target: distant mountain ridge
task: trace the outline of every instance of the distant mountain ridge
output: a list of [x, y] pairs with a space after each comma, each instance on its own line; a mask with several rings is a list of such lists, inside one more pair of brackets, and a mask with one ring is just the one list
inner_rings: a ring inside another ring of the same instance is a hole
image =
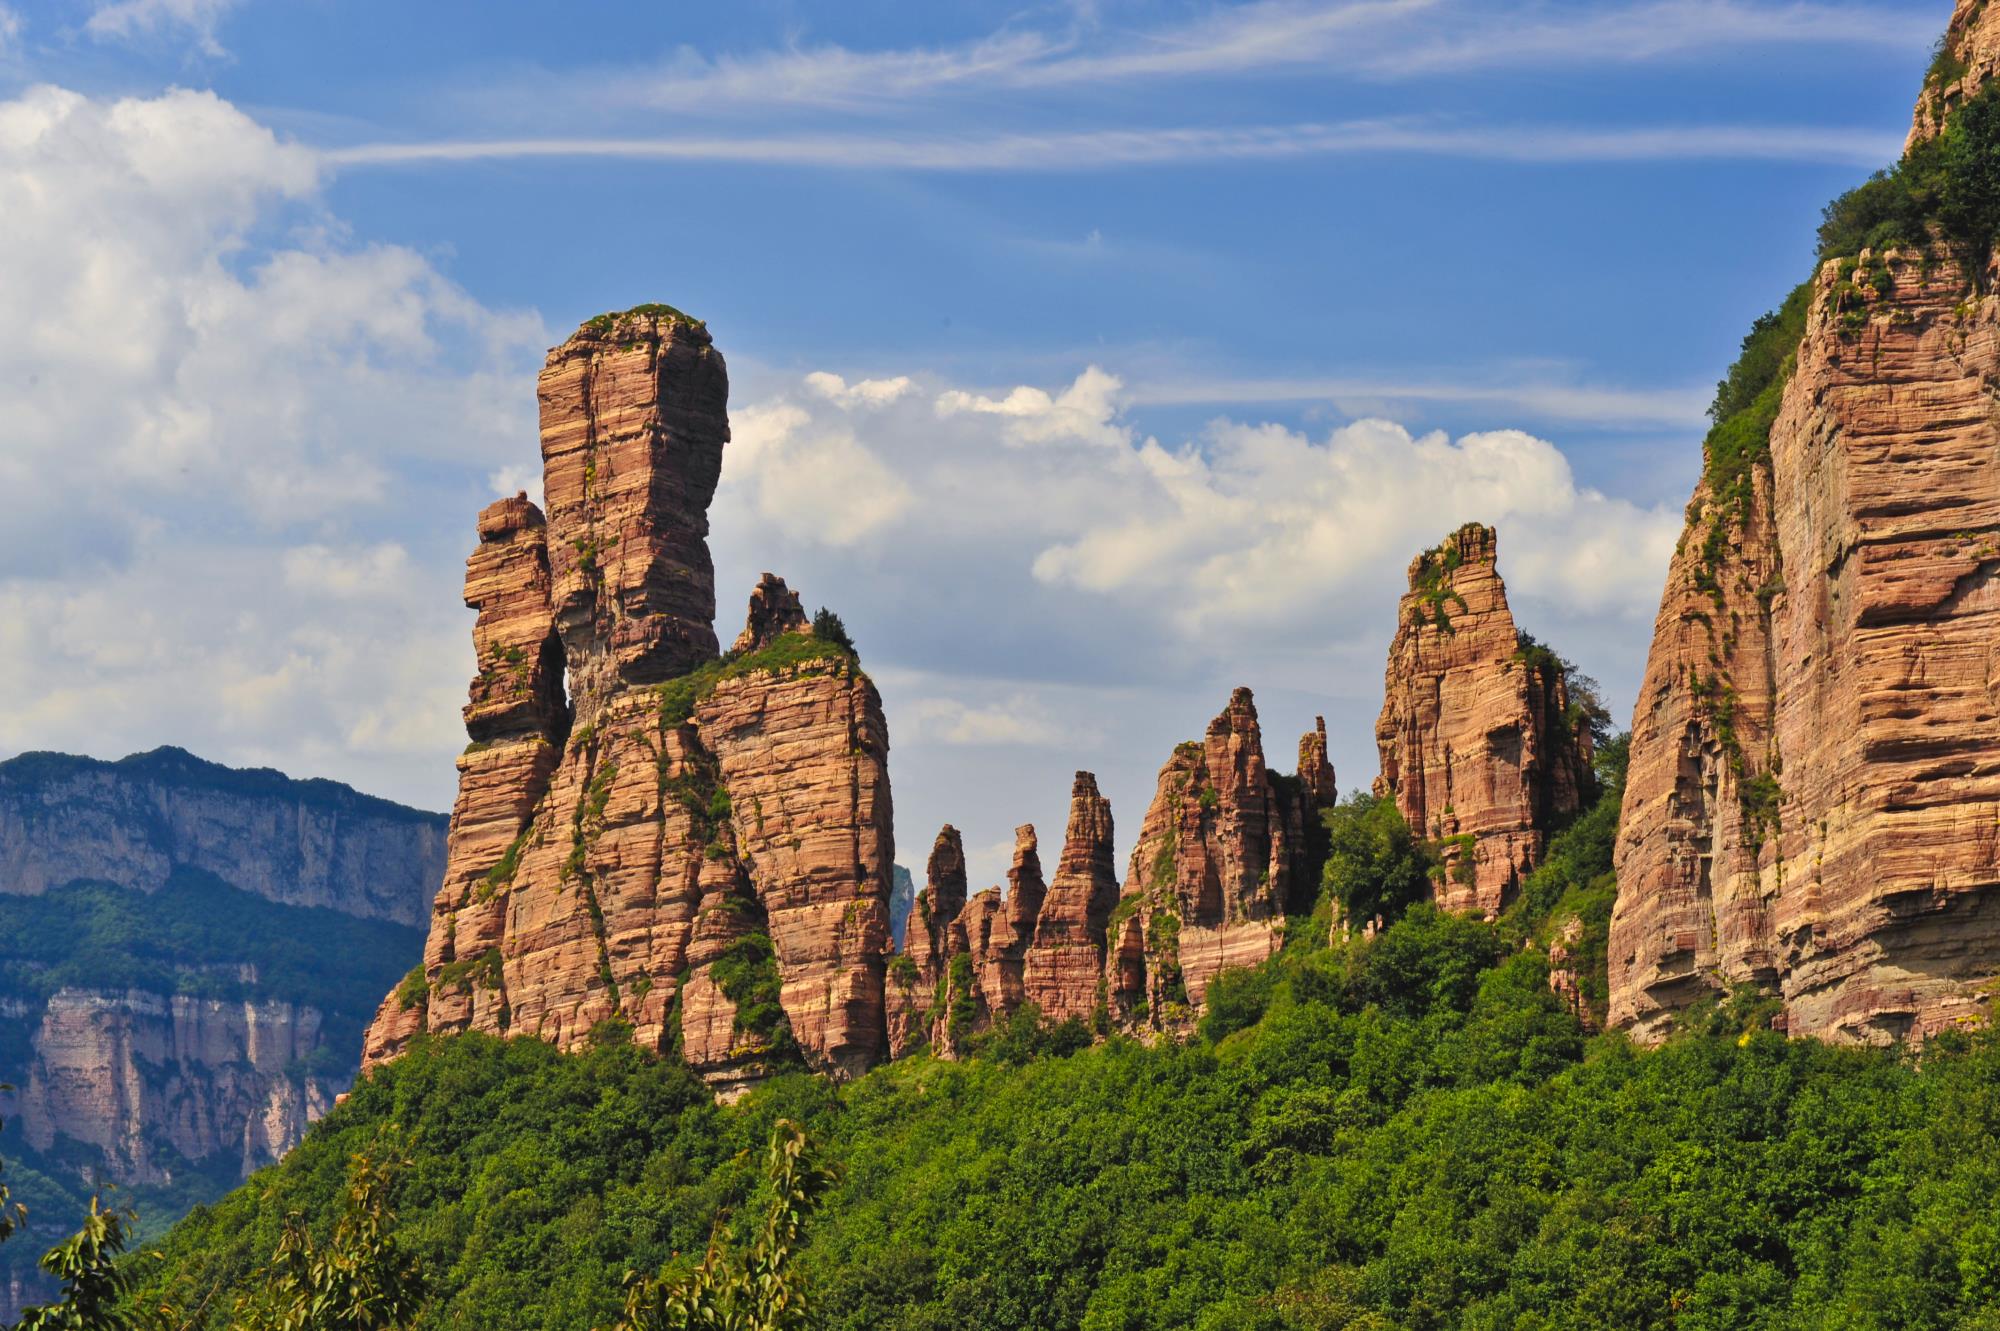
[[170, 746], [112, 761], [50, 752], [29, 752], [0, 763], [0, 893], [32, 895], [85, 879], [151, 892], [163, 887], [176, 867], [199, 869], [234, 887], [287, 905], [322, 907], [417, 927], [426, 921], [444, 867], [446, 816], [400, 805], [325, 779], [298, 780], [271, 769], [233, 769]]
[[363, 1028], [381, 992], [421, 954], [419, 929], [441, 876], [446, 819], [321, 779], [299, 780], [270, 769], [235, 769], [165, 746], [116, 761], [37, 751], [0, 762], [0, 1082], [16, 1089], [0, 1095], [0, 1150], [14, 1194], [31, 1205], [29, 1241], [0, 1247], [0, 1325], [51, 1287], [30, 1268], [43, 1245], [73, 1227], [98, 1183], [115, 1183], [151, 1233], [288, 1151], [356, 1076]]

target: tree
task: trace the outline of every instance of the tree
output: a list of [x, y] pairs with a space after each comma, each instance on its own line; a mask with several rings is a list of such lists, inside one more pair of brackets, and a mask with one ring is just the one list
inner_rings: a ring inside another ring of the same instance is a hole
[[95, 1196], [88, 1216], [78, 1233], [49, 1251], [39, 1262], [43, 1270], [63, 1282], [63, 1296], [60, 1303], [26, 1309], [16, 1331], [125, 1331], [135, 1325], [130, 1314], [117, 1308], [132, 1282], [132, 1274], [116, 1265], [130, 1236], [132, 1213], [101, 1208]]
[[269, 1264], [252, 1278], [253, 1289], [236, 1300], [233, 1331], [390, 1331], [410, 1325], [422, 1302], [421, 1274], [417, 1263], [398, 1249], [393, 1234], [395, 1218], [388, 1197], [397, 1172], [407, 1162], [379, 1160], [369, 1153], [356, 1153], [350, 1160], [347, 1187], [330, 1245], [322, 1248], [313, 1241], [299, 1213], [289, 1215]]
[[649, 1279], [629, 1273], [625, 1312], [615, 1331], [797, 1331], [807, 1325], [805, 1297], [792, 1264], [803, 1223], [835, 1178], [816, 1158], [805, 1130], [790, 1120], [777, 1121], [766, 1154], [766, 1176], [772, 1193], [760, 1236], [747, 1255], [726, 1251], [718, 1230], [698, 1267]]
[[812, 623], [812, 635], [820, 639], [836, 645], [850, 652], [854, 652], [854, 645], [841, 617], [827, 607], [822, 607], [815, 613]]

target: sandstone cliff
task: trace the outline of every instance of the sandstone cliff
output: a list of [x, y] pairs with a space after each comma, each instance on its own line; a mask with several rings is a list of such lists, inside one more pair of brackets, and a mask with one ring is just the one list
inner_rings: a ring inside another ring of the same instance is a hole
[[[593, 320], [551, 353], [539, 383], [547, 520], [521, 497], [486, 510], [465, 596], [478, 610], [482, 674], [474, 683], [449, 862], [434, 904], [424, 966], [384, 1001], [367, 1043], [368, 1064], [395, 1056], [416, 1033], [473, 1030], [534, 1034], [568, 1048], [614, 1018], [648, 1048], [675, 1048], [725, 1095], [740, 1090], [796, 1051], [812, 1066], [847, 1076], [869, 1066], [885, 1052], [884, 976], [893, 839], [882, 703], [847, 643], [814, 637], [795, 593], [768, 573], [753, 592], [745, 627], [728, 657], [718, 657], [706, 515], [728, 437], [726, 368], [703, 326], [663, 306]], [[493, 643], [514, 672], [494, 684], [485, 665]]]
[[1382, 764], [1375, 793], [1394, 799], [1413, 832], [1436, 843], [1442, 860], [1434, 895], [1441, 908], [1496, 916], [1541, 856], [1551, 829], [1581, 808], [1590, 780], [1590, 742], [1587, 729], [1573, 722], [1563, 668], [1552, 654], [1525, 641], [1516, 629], [1496, 566], [1497, 533], [1471, 523], [1412, 561], [1388, 658], [1384, 704], [1375, 731]]
[[[1668, 579], [1637, 711], [1618, 848], [1619, 895], [1610, 934], [1611, 1022], [1654, 1039], [1699, 995], [1748, 982], [1780, 996], [1791, 1032], [1873, 1042], [1930, 1033], [1981, 1011], [1980, 986], [2000, 972], [2000, 591], [1993, 579], [2000, 562], [2000, 312], [1991, 255], [1976, 255], [1970, 272], [1955, 249], [1940, 243], [1826, 261], [1808, 290], [1794, 370], [1771, 387], [1776, 411], [1749, 448], [1732, 446], [1731, 421], [1717, 427]], [[1940, 70], [1920, 99], [1911, 141], [1921, 142], [2000, 65], [2000, 16], [1969, 0], [1958, 6]]]

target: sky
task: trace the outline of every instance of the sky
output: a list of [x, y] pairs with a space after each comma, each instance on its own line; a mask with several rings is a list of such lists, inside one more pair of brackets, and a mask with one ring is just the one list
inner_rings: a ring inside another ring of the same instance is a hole
[[1370, 784], [1385, 657], [1408, 559], [1467, 519], [1494, 524], [1516, 620], [1600, 681], [1615, 716], [1628, 718], [1715, 385], [1750, 322], [1807, 274], [1820, 206], [1895, 157], [1948, 0], [1065, 0], [1044, 4], [739, 1], [726, 5], [334, 0], [0, 0], [0, 754], [47, 748], [113, 757], [165, 743], [448, 809], [472, 655], [460, 584], [478, 508], [539, 480], [533, 377], [546, 350], [592, 314], [659, 300], [704, 318], [730, 365], [733, 436], [711, 522], [724, 642], [762, 569], [843, 615], [886, 702], [900, 862], [920, 868], [941, 822], [963, 829], [976, 886], [1003, 873], [1016, 823], [1034, 822], [1055, 855], [1073, 770], [1098, 773], [1127, 848], [1173, 743], [1199, 735], [1239, 683], [1255, 690], [1273, 766], [1289, 771], [1298, 735], [1324, 714], [1342, 787]]

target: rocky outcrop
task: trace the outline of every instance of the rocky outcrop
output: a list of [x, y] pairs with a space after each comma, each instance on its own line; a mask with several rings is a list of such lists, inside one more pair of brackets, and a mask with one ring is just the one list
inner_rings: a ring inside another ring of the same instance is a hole
[[1238, 688], [1200, 741], [1181, 744], [1162, 772], [1132, 853], [1122, 897], [1107, 922], [1106, 1001], [1109, 1022], [1123, 1029], [1177, 1032], [1191, 1028], [1212, 977], [1224, 967], [1253, 966], [1274, 953], [1282, 941], [1283, 916], [1300, 860], [1290, 831], [1304, 823], [1298, 783], [1282, 784], [1266, 769], [1256, 709], [1249, 689]]
[[952, 957], [964, 953], [962, 940], [957, 953], [952, 950], [955, 929], [967, 898], [967, 875], [961, 836], [957, 829], [947, 824], [938, 834], [928, 861], [926, 887], [919, 893], [907, 925], [902, 950], [889, 966], [886, 993], [888, 1047], [891, 1057], [900, 1057], [932, 1041], [947, 1049], [949, 1034], [943, 1026], [945, 986]]
[[[1978, 282], [1943, 244], [1826, 262], [1812, 286], [1796, 361], [1762, 450], [1711, 450], [1667, 584], [1636, 715], [1616, 861], [1620, 888], [1610, 933], [1610, 1021], [1648, 1040], [1666, 1033], [1676, 1013], [1703, 994], [1749, 983], [1780, 997], [1790, 1032], [1867, 1043], [1922, 1036], [1983, 1014], [1982, 989], [2000, 970], [2000, 543], [2000, 305], [1991, 255]], [[1927, 84], [1915, 118], [1917, 140], [2000, 67], [2000, 17], [1981, 4], [1960, 3], [1945, 47], [1947, 77]]]
[[797, 594], [790, 590], [784, 580], [769, 572], [764, 572], [752, 592], [745, 626], [732, 645], [732, 653], [740, 655], [761, 650], [769, 646], [785, 633], [807, 632], [811, 626]]
[[281, 1001], [235, 1002], [133, 991], [106, 993], [64, 989], [46, 1002], [33, 1038], [35, 1055], [14, 1106], [28, 1144], [47, 1153], [61, 1141], [90, 1148], [106, 1178], [133, 1185], [169, 1182], [179, 1161], [230, 1162], [245, 1176], [282, 1156], [345, 1088], [351, 1074], [299, 1074], [296, 1069], [321, 1050], [320, 1014], [308, 1007]]
[[1905, 147], [1905, 152], [1941, 134], [1949, 114], [2000, 73], [2000, 16], [1989, 12], [1989, 0], [1959, 0], [1917, 101]]
[[1034, 1003], [1046, 1020], [1058, 1023], [1073, 1019], [1095, 1026], [1103, 1006], [1102, 980], [1105, 958], [1105, 930], [1121, 895], [1115, 869], [1113, 821], [1109, 801], [1101, 796], [1094, 773], [1079, 771], [1074, 778], [1068, 822], [1062, 854], [1039, 911], [1025, 959], [1023, 979], [1023, 1001]]
[[445, 859], [445, 819], [322, 780], [294, 780], [272, 770], [230, 769], [169, 746], [113, 762], [53, 753], [28, 753], [0, 764], [0, 893], [35, 895], [81, 879], [155, 892], [181, 867], [202, 870], [241, 890], [289, 905], [327, 907], [351, 915], [422, 926]]
[[[449, 867], [434, 904], [424, 968], [385, 1000], [369, 1038], [368, 1063], [391, 1059], [419, 1032], [529, 1033], [570, 1048], [607, 1020], [626, 1023], [640, 1044], [679, 1052], [725, 1096], [749, 1085], [795, 1051], [816, 1068], [851, 1076], [885, 1053], [884, 985], [893, 840], [882, 702], [847, 644], [813, 637], [795, 593], [770, 573], [754, 589], [745, 630], [726, 659], [717, 655], [706, 513], [728, 436], [726, 371], [703, 326], [663, 306], [593, 320], [550, 355], [540, 382], [547, 521], [514, 499], [481, 515], [481, 544], [468, 567], [467, 599], [481, 610], [476, 642], [541, 640], [546, 671], [514, 681], [515, 693], [489, 704], [475, 681]], [[553, 672], [558, 661], [568, 686], [564, 702]]]
[[1517, 631], [1496, 566], [1497, 534], [1490, 528], [1470, 523], [1412, 561], [1388, 658], [1384, 703], [1375, 732], [1382, 765], [1375, 793], [1394, 799], [1413, 832], [1436, 843], [1442, 864], [1434, 894], [1441, 908], [1495, 916], [1543, 854], [1549, 830], [1580, 809], [1590, 777], [1590, 737], [1571, 722], [1565, 672], [1554, 655], [1524, 640]]

